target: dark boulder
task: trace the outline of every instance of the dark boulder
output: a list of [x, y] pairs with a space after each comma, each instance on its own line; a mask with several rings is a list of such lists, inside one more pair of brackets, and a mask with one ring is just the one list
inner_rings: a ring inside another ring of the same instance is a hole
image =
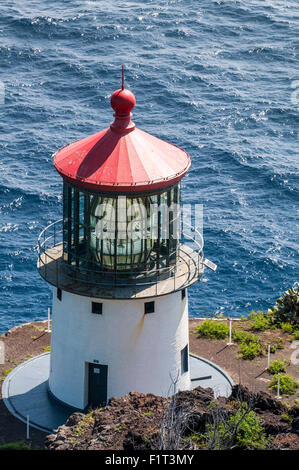
[[287, 411], [285, 406], [278, 400], [274, 398], [269, 394], [265, 392], [256, 392], [258, 393], [251, 392], [245, 387], [241, 385], [235, 385], [232, 389], [230, 400], [236, 400], [240, 401], [245, 402], [253, 407], [257, 411], [269, 411], [275, 414], [280, 414]]

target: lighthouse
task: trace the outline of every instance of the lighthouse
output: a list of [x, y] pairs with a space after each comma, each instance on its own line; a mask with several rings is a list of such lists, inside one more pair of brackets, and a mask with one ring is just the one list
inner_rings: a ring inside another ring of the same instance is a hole
[[131, 391], [167, 396], [173, 393], [172, 384], [179, 390], [191, 389], [188, 337], [188, 288], [203, 276], [204, 262], [201, 242], [195, 247], [182, 242], [181, 219], [181, 181], [190, 167], [190, 157], [184, 150], [137, 128], [131, 119], [136, 97], [123, 85], [111, 95], [111, 105], [114, 111], [114, 120], [106, 129], [61, 148], [54, 156], [54, 164], [63, 181], [63, 218], [44, 229], [39, 238], [38, 270], [40, 274], [53, 288], [51, 352], [48, 386], [50, 395], [62, 403], [81, 410], [102, 405], [112, 396], [120, 397]]

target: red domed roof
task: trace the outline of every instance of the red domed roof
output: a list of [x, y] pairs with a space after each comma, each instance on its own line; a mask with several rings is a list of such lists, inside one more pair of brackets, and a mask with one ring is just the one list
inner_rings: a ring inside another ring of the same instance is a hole
[[54, 165], [64, 179], [80, 186], [101, 191], [145, 191], [164, 187], [179, 181], [186, 173], [190, 166], [190, 157], [185, 151], [172, 144], [157, 138], [137, 128], [131, 120], [131, 111], [135, 104], [135, 97], [130, 91], [123, 88], [114, 92], [111, 98], [111, 105], [115, 111], [115, 119], [109, 128], [66, 146], [57, 152], [54, 157]]

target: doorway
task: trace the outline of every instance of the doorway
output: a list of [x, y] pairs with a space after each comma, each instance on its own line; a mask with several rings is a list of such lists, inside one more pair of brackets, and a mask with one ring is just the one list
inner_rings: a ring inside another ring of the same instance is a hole
[[89, 363], [89, 370], [88, 393], [88, 405], [94, 408], [100, 406], [106, 405], [107, 401], [107, 386], [108, 366], [99, 364]]

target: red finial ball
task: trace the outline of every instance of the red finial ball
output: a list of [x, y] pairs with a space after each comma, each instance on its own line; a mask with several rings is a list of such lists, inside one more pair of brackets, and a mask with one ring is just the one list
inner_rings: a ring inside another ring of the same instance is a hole
[[117, 115], [128, 115], [134, 107], [136, 102], [134, 94], [130, 91], [126, 89], [120, 89], [118, 90], [117, 90], [112, 94], [110, 102], [111, 102], [111, 106]]

